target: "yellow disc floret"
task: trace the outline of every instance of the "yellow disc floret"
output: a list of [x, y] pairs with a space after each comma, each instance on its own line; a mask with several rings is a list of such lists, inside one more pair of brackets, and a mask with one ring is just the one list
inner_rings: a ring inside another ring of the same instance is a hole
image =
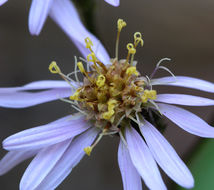
[[93, 52], [87, 56], [87, 61], [92, 62], [94, 62], [95, 63], [97, 59], [94, 52]]
[[85, 153], [86, 153], [89, 157], [92, 151], [92, 147], [91, 146], [87, 146], [89, 147], [84, 148]]
[[86, 48], [90, 50], [92, 52], [94, 51], [92, 49], [93, 43], [89, 37], [87, 37], [86, 39], [85, 37]]
[[80, 87], [79, 89], [77, 89], [73, 95], [69, 97], [70, 100], [74, 100], [78, 101], [82, 100], [79, 98], [79, 96], [81, 89]]
[[141, 46], [143, 46], [144, 42], [142, 38], [142, 34], [140, 32], [136, 32], [134, 35], [134, 41], [135, 49], [137, 47], [140, 42]]
[[114, 115], [115, 111], [114, 110], [118, 102], [116, 102], [118, 101], [114, 99], [110, 99], [107, 104], [108, 106], [108, 111], [104, 113], [102, 114], [104, 115], [102, 115], [104, 119], [109, 120], [110, 120], [113, 115]]
[[135, 66], [133, 66], [129, 67], [126, 71], [126, 74], [129, 75], [129, 76], [135, 74], [133, 75], [139, 76], [139, 75], [138, 71], [137, 71]]
[[56, 74], [62, 73], [61, 72], [61, 71], [56, 62], [54, 61], [53, 60], [49, 66], [49, 69], [51, 73]]
[[104, 75], [100, 74], [102, 75], [99, 75], [97, 79], [96, 84], [98, 87], [103, 87], [105, 84], [106, 79]]
[[108, 110], [113, 110], [117, 104], [118, 103], [117, 100], [113, 99], [110, 99], [107, 104], [108, 104]]
[[110, 120], [113, 115], [114, 115], [115, 111], [114, 110], [110, 110], [108, 111], [104, 113], [103, 112], [103, 116], [102, 114], [103, 119], [108, 120]]
[[128, 43], [127, 46], [127, 47], [129, 54], [135, 54], [136, 53], [136, 49], [135, 49], [133, 44], [132, 43]]
[[80, 71], [80, 72], [85, 74], [85, 70], [83, 65], [82, 62], [78, 62], [77, 65]]
[[127, 25], [125, 21], [122, 20], [124, 19], [118, 19], [117, 23], [118, 31], [120, 32], [124, 26], [125, 27]]
[[154, 90], [144, 90], [143, 95], [142, 94], [141, 99], [143, 103], [147, 103], [149, 99], [154, 100], [157, 98], [157, 92]]

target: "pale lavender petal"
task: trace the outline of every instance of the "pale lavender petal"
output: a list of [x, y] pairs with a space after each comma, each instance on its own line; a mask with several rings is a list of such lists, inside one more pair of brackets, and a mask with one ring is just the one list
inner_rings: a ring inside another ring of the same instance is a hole
[[133, 164], [130, 157], [128, 149], [120, 139], [120, 142], [118, 152], [118, 161], [121, 174], [123, 182], [123, 189], [126, 190], [142, 190], [142, 187], [141, 178]]
[[167, 189], [163, 181], [159, 171], [157, 165], [148, 148], [141, 136], [138, 134], [136, 130], [131, 127], [127, 127], [125, 131], [127, 143], [131, 158], [132, 162], [139, 173], [148, 187], [149, 189], [154, 190], [158, 189], [159, 190], [165, 190]]
[[[45, 80], [43, 81], [38, 81], [32, 82], [23, 86], [19, 87], [10, 87], [0, 88], [0, 93], [7, 93], [19, 91], [36, 90], [52, 89], [52, 88], [56, 89], [57, 88], [71, 88], [69, 84], [65, 81], [53, 80]], [[78, 84], [76, 83], [72, 83], [73, 86], [77, 88], [78, 86]]]
[[170, 105], [162, 104], [158, 103], [158, 105], [162, 114], [164, 115], [173, 122], [183, 129], [190, 133], [201, 137], [214, 138], [214, 127], [213, 127], [209, 125], [203, 120], [194, 114], [188, 111], [178, 107]]
[[64, 88], [59, 89], [53, 89], [40, 92], [18, 92], [4, 93], [0, 93], [0, 107], [13, 108], [24, 108], [28, 107], [33, 106], [47, 102], [48, 102], [62, 98], [68, 97], [72, 94], [72, 90], [68, 88]]
[[141, 132], [144, 137], [149, 148], [155, 159], [160, 166], [166, 173], [169, 177], [170, 177], [177, 183], [182, 186], [186, 188], [192, 188], [194, 185], [194, 181], [193, 177], [191, 173], [184, 163], [177, 154], [173, 148], [162, 135], [156, 128], [149, 123], [149, 122], [145, 121], [140, 128]]
[[3, 141], [3, 147], [8, 150], [32, 149], [36, 149], [54, 144], [72, 138], [77, 135], [88, 129], [91, 125], [85, 121], [85, 116], [83, 116], [78, 118], [74, 116], [74, 120], [71, 119], [53, 122], [49, 124], [29, 129], [23, 131], [15, 134], [7, 138]]
[[171, 104], [183, 105], [194, 106], [213, 106], [214, 104], [214, 100], [206, 98], [196, 96], [181, 94], [158, 94], [157, 97], [156, 102], [159, 102]]
[[66, 150], [70, 144], [72, 140], [73, 139], [69, 139], [69, 140], [64, 141], [48, 147], [40, 151], [32, 161], [26, 170], [21, 180], [20, 185], [20, 190], [25, 190], [34, 189], [38, 187], [38, 186], [45, 178], [55, 166], [57, 163], [61, 158]]
[[120, 2], [120, 0], [105, 0], [106, 2], [114, 6], [119, 6]]
[[2, 175], [6, 173], [17, 165], [25, 160], [34, 156], [38, 151], [39, 150], [29, 150], [27, 151], [11, 151], [9, 152], [1, 159], [0, 164], [0, 175]]
[[30, 9], [28, 25], [29, 23], [29, 30], [32, 35], [39, 35], [48, 15], [50, 8], [52, 4], [53, 0], [33, 0]]
[[154, 85], [163, 85], [176, 86], [190, 88], [199, 90], [209, 92], [214, 93], [214, 83], [213, 83], [203, 80], [196, 78], [189, 77], [183, 76], [176, 76], [176, 80], [174, 77], [165, 77], [151, 80], [151, 84]]
[[51, 123], [51, 124], [55, 124], [64, 122], [68, 121], [66, 122], [70, 122], [70, 120], [74, 121], [77, 120], [78, 120], [84, 117], [83, 116], [81, 113], [77, 113], [75, 114], [68, 115], [64, 117], [63, 117], [52, 122]]
[[90, 146], [93, 142], [98, 133], [98, 131], [96, 128], [92, 128], [90, 129], [73, 140], [69, 147], [64, 154], [61, 159], [60, 159], [52, 170], [46, 177], [38, 187], [36, 190], [40, 190], [55, 189], [69, 174], [72, 170], [79, 162], [85, 154], [84, 149], [86, 147]]
[[0, 0], [0, 6], [7, 2], [9, 0]]
[[70, 0], [54, 0], [50, 11], [50, 15], [53, 20], [60, 26], [73, 42], [76, 44], [80, 51], [83, 55], [85, 58], [90, 53], [85, 47], [85, 38], [88, 37], [92, 40], [93, 44], [93, 49], [96, 54], [97, 58], [101, 61], [106, 64], [110, 64], [110, 58], [107, 52], [104, 47], [98, 39], [88, 31], [86, 29], [82, 23], [78, 14], [74, 6]]

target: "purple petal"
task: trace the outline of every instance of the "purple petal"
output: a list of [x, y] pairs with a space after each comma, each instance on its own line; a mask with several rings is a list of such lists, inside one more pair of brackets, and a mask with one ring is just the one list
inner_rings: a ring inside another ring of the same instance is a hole
[[118, 152], [118, 159], [119, 167], [121, 172], [123, 183], [123, 189], [126, 190], [142, 190], [142, 187], [141, 178], [133, 164], [130, 157], [129, 152], [127, 148], [121, 140], [120, 141]]
[[[53, 89], [62, 88], [71, 88], [69, 84], [68, 83], [64, 81], [52, 80], [43, 80], [45, 81], [40, 81], [32, 82], [23, 86], [19, 87], [14, 87], [0, 88], [0, 93], [7, 93], [19, 91], [34, 90], [39, 90], [50, 89], [55, 88]], [[72, 83], [73, 86], [77, 88], [78, 86], [78, 84], [76, 83]]]
[[51, 8], [50, 15], [53, 20], [60, 26], [69, 37], [77, 46], [84, 57], [88, 57], [86, 56], [90, 53], [85, 47], [85, 38], [88, 37], [92, 40], [93, 44], [93, 49], [96, 54], [97, 58], [102, 62], [106, 64], [110, 63], [110, 59], [108, 54], [104, 47], [98, 39], [88, 31], [86, 29], [82, 23], [78, 14], [74, 6], [71, 2], [70, 0], [54, 0]]
[[30, 150], [28, 151], [11, 151], [9, 152], [1, 159], [0, 164], [0, 175], [2, 175], [6, 173], [17, 165], [25, 160], [34, 156], [38, 151], [39, 150]]
[[90, 146], [93, 142], [98, 133], [98, 129], [97, 131], [96, 128], [91, 128], [83, 134], [82, 134], [72, 141], [72, 142], [62, 157], [57, 163], [50, 173], [49, 173], [36, 190], [40, 190], [55, 189], [69, 174], [72, 170], [79, 162], [85, 154], [84, 149], [86, 147]]
[[26, 170], [21, 180], [20, 185], [20, 190], [22, 190], [35, 189], [45, 178], [54, 167], [63, 155], [66, 150], [70, 144], [72, 140], [73, 139], [69, 139], [69, 140], [64, 141], [54, 145], [47, 147], [40, 151], [32, 161]]
[[154, 85], [163, 85], [176, 86], [190, 88], [199, 90], [209, 92], [214, 93], [214, 84], [210, 82], [203, 80], [195, 78], [183, 76], [176, 76], [176, 80], [174, 77], [165, 77], [151, 80], [151, 84]]
[[20, 92], [4, 93], [0, 93], [0, 107], [15, 108], [24, 108], [37, 105], [43, 103], [55, 100], [62, 98], [68, 97], [72, 94], [72, 90], [68, 88], [64, 88], [59, 89], [53, 89], [40, 92], [33, 92], [35, 93], [29, 92]]
[[78, 120], [83, 117], [83, 115], [79, 113], [73, 115], [72, 114], [64, 117], [56, 120], [50, 123], [51, 124], [55, 124], [59, 123], [59, 124], [63, 122], [68, 122]]
[[33, 0], [31, 6], [29, 16], [29, 21], [28, 21], [30, 33], [33, 35], [39, 35], [48, 15], [50, 8], [52, 4], [53, 0]]
[[85, 117], [83, 116], [78, 117], [80, 118], [75, 117], [67, 120], [58, 121], [45, 125], [29, 129], [15, 134], [7, 138], [3, 141], [3, 147], [8, 150], [16, 150], [23, 149], [27, 150], [32, 149], [36, 149], [54, 144], [70, 139], [86, 130], [90, 127], [90, 124], [85, 121]]
[[214, 100], [206, 98], [196, 96], [181, 94], [159, 94], [158, 96], [157, 94], [157, 99], [154, 101], [160, 102], [172, 104], [182, 105], [195, 106], [209, 106], [214, 105]]
[[119, 6], [120, 2], [120, 0], [105, 0], [106, 2], [114, 6]]
[[0, 0], [0, 6], [7, 2], [9, 0]]
[[150, 152], [147, 146], [142, 138], [136, 131], [136, 130], [131, 127], [127, 127], [125, 131], [127, 143], [131, 158], [132, 162], [137, 170], [139, 174], [140, 174], [148, 188], [154, 190], [158, 189], [159, 190], [166, 190], [166, 187], [163, 181], [159, 171], [157, 165]]
[[188, 111], [178, 107], [170, 105], [162, 104], [160, 104], [158, 103], [159, 108], [163, 115], [164, 115], [173, 122], [183, 129], [190, 133], [201, 137], [214, 138], [214, 127], [213, 127], [209, 125], [203, 120], [194, 114]]
[[156, 128], [149, 123], [149, 122], [145, 121], [145, 122], [140, 128], [141, 132], [144, 137], [149, 148], [155, 159], [160, 166], [167, 174], [170, 177], [176, 182], [180, 185], [186, 188], [192, 188], [194, 185], [194, 180], [189, 170], [184, 163], [177, 154], [173, 148], [162, 135]]

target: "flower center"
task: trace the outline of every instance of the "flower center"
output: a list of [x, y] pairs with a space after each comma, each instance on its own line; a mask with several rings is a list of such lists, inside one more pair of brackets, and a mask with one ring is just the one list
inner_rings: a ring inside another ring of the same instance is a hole
[[84, 75], [83, 85], [79, 88], [76, 91], [71, 97], [70, 95], [70, 100], [78, 101], [80, 109], [87, 110], [91, 118], [95, 120], [97, 125], [109, 122], [114, 126], [118, 122], [123, 115], [129, 116], [134, 112], [139, 111], [142, 105], [147, 103], [149, 99], [153, 100], [156, 99], [156, 91], [146, 89], [146, 82], [141, 77], [135, 66], [131, 66], [126, 60], [122, 60], [118, 61], [114, 58], [111, 65], [104, 65], [98, 61], [96, 61], [96, 65], [91, 66], [93, 70], [90, 72], [86, 72], [79, 61], [78, 65], [80, 70]]
[[[91, 53], [87, 57], [87, 61], [88, 67], [86, 72], [82, 62], [76, 62], [76, 65], [84, 76], [82, 85], [71, 95], [69, 99], [75, 102], [79, 109], [84, 111], [90, 120], [94, 121], [96, 127], [103, 128], [107, 125], [109, 129], [113, 126], [117, 128], [122, 120], [121, 118], [127, 118], [133, 115], [135, 118], [135, 113], [141, 112], [143, 108], [148, 107], [148, 100], [156, 100], [156, 91], [152, 89], [145, 77], [141, 77], [136, 67], [136, 63], [134, 63], [134, 56], [136, 52], [136, 49], [139, 44], [142, 46], [143, 42], [141, 33], [137, 32], [134, 35], [134, 43], [127, 43], [127, 49], [128, 51], [126, 59], [122, 60], [118, 60], [118, 48], [121, 29], [127, 25], [122, 19], [119, 19], [117, 23], [118, 32], [117, 34], [115, 58], [111, 60], [111, 64], [105, 65], [98, 60], [92, 49], [93, 43], [89, 38], [85, 38], [86, 47]], [[67, 81], [66, 75], [62, 74], [55, 62], [51, 62], [49, 68], [52, 73], [58, 73]]]
[[[155, 90], [153, 90], [147, 77], [142, 77], [136, 67], [136, 62], [134, 62], [134, 56], [136, 52], [136, 49], [139, 44], [142, 46], [143, 42], [141, 33], [137, 32], [134, 35], [134, 43], [127, 43], [127, 49], [128, 51], [126, 59], [118, 60], [118, 50], [120, 33], [122, 29], [126, 24], [122, 19], [118, 19], [118, 30], [116, 44], [115, 58], [110, 60], [110, 64], [106, 65], [99, 61], [92, 49], [93, 44], [89, 37], [85, 39], [87, 49], [91, 52], [87, 57], [87, 61], [85, 61], [87, 65], [86, 71], [82, 62], [75, 61], [75, 66], [84, 75], [83, 81], [78, 88], [73, 87], [69, 81], [72, 80], [68, 76], [63, 74], [55, 62], [50, 63], [49, 70], [53, 73], [57, 73], [61, 75], [61, 77], [69, 83], [75, 91], [69, 98], [71, 100], [65, 100], [72, 104], [72, 106], [86, 115], [87, 120], [91, 121], [94, 125], [102, 130], [102, 132], [96, 142], [90, 147], [86, 147], [85, 152], [89, 155], [93, 148], [102, 137], [103, 135], [119, 133], [121, 136], [121, 131], [127, 124], [127, 119], [132, 120], [138, 123], [138, 114], [142, 113], [143, 110], [147, 110], [151, 107], [155, 108], [155, 103], [152, 101], [156, 99], [157, 95]], [[78, 83], [77, 70], [75, 69], [74, 73]]]

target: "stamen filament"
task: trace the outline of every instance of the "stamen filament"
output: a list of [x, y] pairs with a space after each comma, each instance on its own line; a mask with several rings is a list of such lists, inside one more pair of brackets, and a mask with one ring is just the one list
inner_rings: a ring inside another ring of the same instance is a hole
[[125, 113], [119, 120], [115, 126], [115, 127], [119, 126], [119, 125], [124, 118], [125, 117]]
[[72, 107], [83, 114], [87, 116], [88, 114], [83, 111], [75, 106], [73, 105], [71, 105]]
[[52, 61], [50, 65], [49, 64], [49, 69], [51, 73], [55, 74], [59, 74], [73, 89], [76, 89], [76, 87], [75, 87], [69, 82], [73, 81], [74, 83], [74, 81], [62, 73], [60, 69], [55, 61]]
[[117, 61], [118, 59], [118, 55], [119, 45], [119, 41], [120, 35], [122, 28], [126, 26], [126, 22], [121, 19], [118, 19], [117, 24], [118, 31], [117, 34], [116, 42], [115, 53], [115, 57]]
[[77, 57], [75, 55], [75, 71], [74, 69], [75, 73], [75, 78], [78, 83], [80, 83], [77, 73]]
[[106, 129], [103, 129], [102, 133], [100, 133], [98, 137], [94, 143], [92, 145], [85, 148], [84, 149], [85, 152], [89, 157], [94, 147], [99, 143], [102, 138], [106, 133], [106, 131], [109, 129], [104, 128]]
[[[171, 61], [171, 59], [169, 58], [162, 58], [157, 64], [154, 70], [150, 76], [151, 80], [153, 78], [157, 71], [160, 67], [160, 64], [164, 61]], [[174, 75], [175, 74], [171, 75], [174, 76]], [[170, 72], [170, 74], [171, 74], [171, 73]]]
[[128, 145], [121, 131], [119, 132], [120, 138], [127, 148], [128, 146]]
[[116, 40], [115, 53], [115, 57], [117, 61], [118, 59], [119, 45], [120, 32], [121, 31], [118, 31]]
[[132, 54], [130, 63], [131, 67], [133, 65], [134, 57], [135, 54]]
[[90, 63], [85, 59], [81, 57], [79, 57], [79, 59], [87, 64], [87, 72], [90, 72]]

